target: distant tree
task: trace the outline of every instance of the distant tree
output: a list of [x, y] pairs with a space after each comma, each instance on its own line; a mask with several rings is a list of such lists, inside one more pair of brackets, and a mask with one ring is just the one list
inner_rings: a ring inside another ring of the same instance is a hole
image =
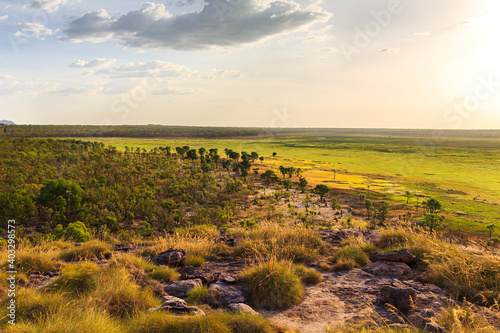
[[492, 246], [492, 249], [495, 250], [496, 246], [496, 245], [500, 243], [500, 238], [498, 237], [494, 237], [492, 238], [491, 238], [489, 242]]
[[376, 214], [376, 218], [379, 219], [380, 223], [383, 224], [387, 219], [389, 215], [389, 204], [384, 202], [381, 206], [377, 211]]
[[283, 167], [285, 166], [280, 166], [279, 168], [281, 175], [282, 173], [283, 179], [284, 179], [287, 172], [287, 168]]
[[431, 198], [429, 199], [423, 203], [424, 207], [430, 214], [434, 214], [442, 209], [442, 205], [441, 204], [438, 200]]
[[266, 186], [266, 188], [270, 186], [269, 185], [279, 180], [279, 178], [273, 170], [267, 170], [267, 171], [262, 174], [261, 173], [261, 177], [264, 181]]
[[374, 209], [373, 202], [371, 200], [367, 199], [365, 201], [365, 207], [367, 211], [367, 215], [368, 219], [370, 218], [371, 214], [371, 213]]
[[206, 152], [206, 149], [202, 147], [203, 148], [199, 148], [198, 153], [200, 156], [200, 157], [204, 157]]
[[253, 168], [254, 174], [257, 175], [258, 175], [260, 169], [258, 168]]
[[491, 240], [494, 231], [497, 227], [497, 223], [493, 223], [489, 224], [485, 227], [488, 229], [489, 233], [489, 237]]
[[83, 199], [83, 191], [79, 185], [67, 180], [61, 178], [56, 180], [46, 180], [40, 191], [40, 195], [36, 198], [36, 202], [46, 207], [53, 208], [57, 213], [65, 215], [67, 218], [74, 211], [79, 210]]
[[319, 195], [320, 195], [320, 199], [323, 203], [325, 201], [325, 197], [329, 192], [331, 190], [328, 186], [323, 184], [319, 184], [314, 188], [314, 192]]
[[194, 160], [198, 159], [198, 155], [196, 150], [194, 149], [190, 149], [192, 150], [187, 151], [187, 158], [192, 159], [190, 160]]
[[264, 157], [260, 156], [262, 157], [259, 157], [259, 159], [262, 163], [264, 161]]
[[258, 153], [257, 152], [253, 152], [251, 153], [251, 157], [253, 160], [257, 160], [259, 157]]
[[290, 168], [286, 168], [286, 172], [289, 176], [289, 178], [293, 178], [292, 177], [296, 170], [296, 168], [292, 167], [288, 167]]
[[442, 216], [433, 213], [429, 213], [424, 216], [423, 224], [425, 228], [426, 228], [431, 232], [436, 231], [442, 228], [443, 224], [442, 223], [445, 217], [441, 215]]
[[274, 151], [272, 154], [273, 157], [276, 157], [277, 155], [276, 151], [275, 153]]
[[407, 199], [406, 203], [408, 206], [409, 202], [409, 199], [413, 196], [411, 192], [409, 191], [405, 191], [405, 195]]
[[305, 193], [304, 192], [308, 184], [308, 181], [304, 178], [302, 176], [299, 180], [299, 181], [298, 185], [301, 190], [301, 193]]
[[286, 179], [284, 180], [283, 181], [283, 185], [287, 191], [288, 190], [292, 187], [292, 181], [290, 179]]

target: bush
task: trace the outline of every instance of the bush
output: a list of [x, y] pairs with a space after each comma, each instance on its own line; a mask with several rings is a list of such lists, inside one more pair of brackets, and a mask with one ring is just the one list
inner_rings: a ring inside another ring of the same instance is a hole
[[87, 293], [95, 288], [99, 279], [99, 267], [94, 263], [88, 262], [77, 264], [69, 264], [63, 269], [60, 277], [49, 286], [49, 290], [54, 290], [71, 293], [77, 295], [79, 295]]
[[93, 241], [85, 243], [81, 246], [72, 248], [64, 251], [59, 255], [61, 259], [68, 262], [72, 261], [93, 260], [104, 258], [104, 253], [109, 253], [112, 249], [110, 245], [101, 241], [93, 240]]
[[79, 222], [70, 223], [64, 231], [60, 224], [55, 228], [54, 232], [56, 236], [60, 238], [62, 237], [78, 242], [83, 242], [88, 241], [92, 239], [92, 235], [91, 231], [87, 228], [83, 222]]
[[242, 276], [245, 282], [246, 287], [253, 304], [258, 308], [273, 310], [288, 308], [300, 302], [304, 293], [303, 286], [299, 277], [295, 272], [294, 268], [290, 262], [272, 260], [253, 267], [244, 272]]

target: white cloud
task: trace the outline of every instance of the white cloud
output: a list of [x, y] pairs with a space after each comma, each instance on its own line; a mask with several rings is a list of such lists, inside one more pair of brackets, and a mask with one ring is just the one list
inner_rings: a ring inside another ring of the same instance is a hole
[[73, 68], [93, 68], [100, 67], [109, 66], [116, 62], [116, 59], [95, 58], [97, 59], [95, 59], [90, 61], [78, 60], [75, 62], [69, 65], [68, 67]]
[[20, 28], [21, 27], [19, 31], [17, 31], [14, 35], [18, 37], [28, 36], [27, 35], [26, 33], [30, 34], [33, 37], [43, 40], [47, 36], [53, 35], [59, 31], [58, 29], [54, 30], [48, 28], [41, 24], [37, 23], [19, 23]]
[[153, 95], [175, 95], [179, 96], [186, 95], [191, 95], [196, 93], [196, 90], [194, 89], [174, 88], [169, 87], [167, 88], [161, 89], [153, 92]]
[[8, 19], [9, 16], [7, 15], [2, 15], [4, 16], [0, 16], [0, 21], [2, 21]]
[[32, 0], [30, 7], [36, 9], [47, 10], [45, 11], [51, 12], [56, 11], [58, 10], [60, 6], [64, 5], [70, 1], [68, 0]]
[[164, 4], [145, 3], [140, 10], [130, 12], [115, 19], [109, 16], [105, 9], [89, 13], [69, 23], [69, 27], [65, 30], [66, 40], [77, 42], [86, 40], [94, 42], [112, 38], [123, 41], [126, 46], [146, 48], [165, 48], [185, 50], [210, 48], [216, 46], [231, 46], [254, 42], [295, 30], [313, 23], [323, 21], [329, 18], [330, 14], [316, 6], [309, 6], [303, 10], [295, 0], [230, 0], [226, 3], [219, 0], [207, 0], [204, 7], [200, 12], [183, 14], [178, 16], [172, 16], [165, 8]]

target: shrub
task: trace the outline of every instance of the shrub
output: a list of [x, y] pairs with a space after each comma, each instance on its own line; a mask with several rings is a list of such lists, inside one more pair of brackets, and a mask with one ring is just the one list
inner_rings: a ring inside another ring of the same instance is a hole
[[282, 309], [290, 307], [300, 302], [302, 298], [304, 290], [300, 279], [295, 272], [294, 268], [290, 262], [272, 260], [253, 267], [244, 272], [242, 276], [245, 282], [249, 296], [256, 307], [271, 310]]
[[49, 286], [49, 290], [56, 290], [71, 293], [77, 295], [84, 294], [94, 289], [96, 286], [99, 279], [99, 267], [94, 263], [88, 262], [77, 264], [69, 264], [63, 269], [60, 277]]
[[93, 260], [103, 258], [104, 254], [111, 251], [111, 246], [108, 244], [97, 240], [93, 240], [93, 241], [85, 243], [81, 246], [72, 248], [64, 251], [59, 255], [61, 259], [68, 262], [72, 261]]
[[71, 240], [78, 242], [83, 242], [88, 241], [92, 239], [92, 235], [91, 231], [87, 228], [83, 222], [77, 221], [69, 224], [65, 230], [63, 230], [62, 226], [58, 225], [54, 231], [57, 237], [64, 237]]

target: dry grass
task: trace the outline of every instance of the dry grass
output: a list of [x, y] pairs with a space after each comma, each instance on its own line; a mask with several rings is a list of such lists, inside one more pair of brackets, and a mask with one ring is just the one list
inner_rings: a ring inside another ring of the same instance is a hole
[[98, 240], [94, 240], [89, 242], [84, 243], [80, 246], [71, 248], [62, 252], [59, 257], [63, 260], [69, 262], [74, 261], [91, 260], [95, 260], [103, 258], [105, 253], [109, 253], [112, 249], [111, 245]]
[[242, 239], [234, 249], [233, 255], [245, 258], [274, 258], [278, 260], [290, 260], [298, 263], [311, 262], [317, 259], [328, 252], [329, 245], [322, 241], [316, 232], [310, 229], [299, 227], [282, 227], [277, 225], [273, 225], [254, 230], [246, 230], [240, 229], [233, 231], [233, 235]]

